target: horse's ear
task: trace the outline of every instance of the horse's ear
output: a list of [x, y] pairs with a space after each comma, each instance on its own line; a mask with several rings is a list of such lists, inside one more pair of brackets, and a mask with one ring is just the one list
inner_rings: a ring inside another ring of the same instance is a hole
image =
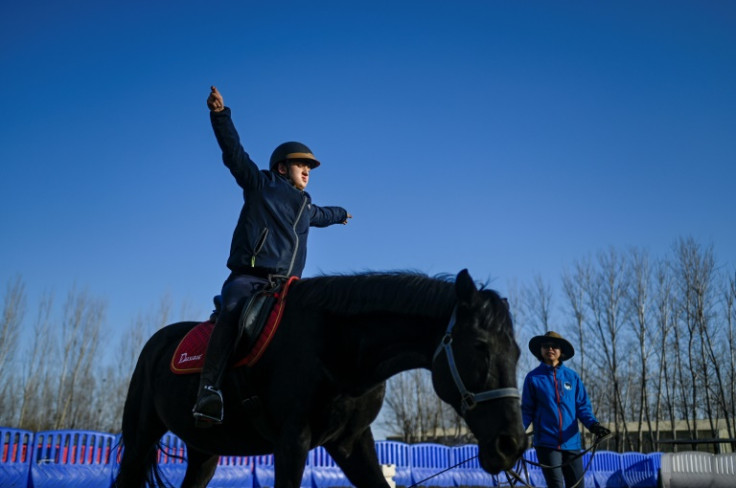
[[475, 284], [467, 269], [463, 269], [458, 274], [456, 278], [455, 287], [457, 296], [460, 301], [469, 302], [477, 291], [476, 285]]

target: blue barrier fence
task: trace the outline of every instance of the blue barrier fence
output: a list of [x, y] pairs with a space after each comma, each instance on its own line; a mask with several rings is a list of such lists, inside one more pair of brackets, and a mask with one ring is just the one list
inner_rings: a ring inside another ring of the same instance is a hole
[[390, 464], [395, 466], [395, 474], [393, 478], [397, 486], [410, 486], [412, 483], [411, 460], [411, 451], [409, 445], [401, 442], [393, 441], [376, 441], [375, 445], [378, 458], [380, 464]]
[[33, 488], [97, 488], [110, 483], [113, 466], [113, 448], [115, 440], [115, 435], [90, 431], [74, 430], [54, 430], [35, 433], [30, 466], [30, 478]]
[[412, 461], [411, 470], [413, 482], [416, 486], [428, 486], [451, 487], [455, 487], [454, 477], [452, 473], [449, 469], [450, 465], [450, 448], [444, 445], [429, 443], [411, 444], [411, 457]]
[[23, 487], [27, 486], [30, 475], [30, 460], [34, 436], [32, 432], [19, 429], [0, 427], [0, 487]]
[[233, 488], [250, 487], [254, 486], [254, 461], [252, 457], [234, 456], [221, 456], [219, 460], [215, 475], [209, 484], [209, 488]]
[[624, 480], [629, 487], [634, 488], [657, 488], [660, 453], [646, 454], [634, 452], [621, 453], [621, 461], [622, 473]]
[[456, 486], [473, 486], [486, 487], [495, 486], [494, 478], [488, 473], [481, 468], [477, 457], [478, 453], [477, 445], [471, 444], [461, 445], [450, 448], [450, 465], [455, 467], [451, 472]]
[[[92, 431], [68, 430], [33, 432], [19, 429], [0, 427], [0, 488], [109, 488], [117, 468], [121, 451], [118, 447], [119, 436]], [[375, 445], [379, 463], [395, 465], [394, 481], [398, 487], [411, 485], [445, 487], [480, 486], [507, 486], [513, 483], [502, 474], [493, 476], [482, 470], [477, 459], [477, 446], [472, 444], [452, 447], [432, 443], [410, 444], [393, 441], [377, 441]], [[597, 451], [586, 475], [586, 485], [590, 488], [604, 487], [617, 488], [654, 488], [658, 486], [662, 453], [643, 454]], [[274, 486], [274, 464], [273, 455], [257, 456], [221, 456], [215, 475], [209, 484], [209, 488], [264, 488]], [[305, 488], [351, 487], [344, 474], [324, 448], [319, 447], [310, 451], [301, 485]], [[177, 436], [168, 432], [162, 439], [157, 459], [162, 473], [176, 487], [183, 481], [186, 468], [186, 446]], [[523, 465], [521, 459], [515, 468], [530, 486], [545, 487], [541, 469], [530, 464]], [[719, 461], [726, 473], [736, 472], [736, 457]], [[523, 456], [526, 461], [537, 462], [536, 451], [528, 449]], [[583, 460], [586, 467], [591, 457], [588, 453]]]

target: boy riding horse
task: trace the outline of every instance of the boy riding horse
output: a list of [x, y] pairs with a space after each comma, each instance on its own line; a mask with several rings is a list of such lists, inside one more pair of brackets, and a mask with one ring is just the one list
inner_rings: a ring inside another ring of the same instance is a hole
[[273, 277], [301, 276], [305, 264], [307, 238], [310, 226], [323, 227], [339, 223], [346, 224], [351, 215], [341, 207], [322, 207], [312, 204], [310, 195], [304, 191], [309, 181], [310, 171], [320, 165], [308, 147], [298, 142], [287, 142], [278, 146], [271, 155], [269, 169], [261, 171], [244, 150], [231, 118], [231, 113], [218, 90], [213, 86], [207, 100], [212, 126], [226, 165], [243, 191], [244, 202], [233, 236], [227, 265], [231, 272], [222, 287], [222, 306], [207, 349], [205, 361], [201, 374], [197, 400], [193, 410], [196, 425], [200, 428], [222, 423], [224, 413], [221, 386], [226, 367], [235, 348], [238, 336], [238, 322], [242, 309], [255, 294], [269, 284]]

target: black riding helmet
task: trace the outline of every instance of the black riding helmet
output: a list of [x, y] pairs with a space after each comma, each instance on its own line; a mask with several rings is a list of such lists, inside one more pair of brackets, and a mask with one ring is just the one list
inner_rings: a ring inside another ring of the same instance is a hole
[[275, 171], [278, 163], [290, 160], [299, 160], [307, 162], [312, 170], [321, 164], [314, 156], [309, 148], [305, 145], [301, 143], [292, 141], [283, 143], [276, 148], [273, 152], [270, 159], [270, 170]]

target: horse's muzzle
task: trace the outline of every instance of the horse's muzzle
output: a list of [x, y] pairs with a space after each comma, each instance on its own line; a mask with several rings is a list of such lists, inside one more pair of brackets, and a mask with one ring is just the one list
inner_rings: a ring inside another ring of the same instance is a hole
[[526, 435], [520, 435], [503, 434], [498, 436], [495, 440], [489, 443], [479, 445], [479, 461], [482, 468], [486, 471], [492, 474], [496, 474], [501, 471], [511, 469], [518, 460], [523, 454], [526, 448]]

